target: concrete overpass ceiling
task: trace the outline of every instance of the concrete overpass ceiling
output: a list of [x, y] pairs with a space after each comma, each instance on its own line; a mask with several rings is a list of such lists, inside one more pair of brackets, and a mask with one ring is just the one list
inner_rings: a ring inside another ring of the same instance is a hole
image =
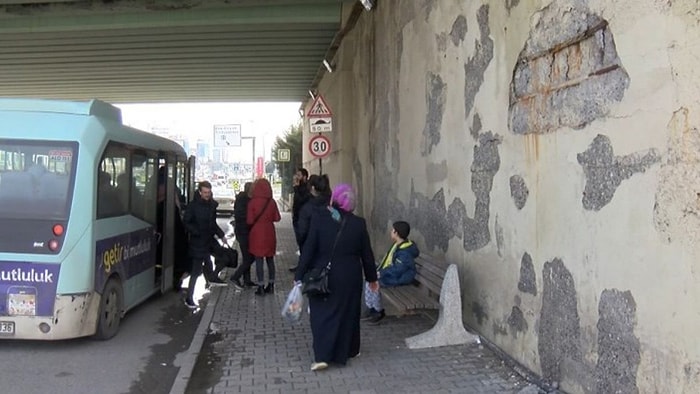
[[341, 25], [342, 0], [261, 0], [257, 1], [213, 0], [105, 0], [101, 1], [39, 0], [0, 0], [0, 95], [11, 97], [37, 97], [67, 99], [99, 98], [114, 103], [138, 102], [259, 101], [300, 101], [305, 98]]

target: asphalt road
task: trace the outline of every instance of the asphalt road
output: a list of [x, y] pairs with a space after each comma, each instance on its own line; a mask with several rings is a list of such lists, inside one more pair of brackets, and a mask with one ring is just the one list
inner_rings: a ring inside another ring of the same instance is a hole
[[[182, 355], [189, 347], [202, 315], [202, 310], [191, 311], [183, 305], [181, 295], [171, 291], [166, 294], [153, 297], [127, 314], [122, 321], [118, 335], [107, 342], [86, 338], [53, 342], [0, 340], [0, 393], [5, 394], [30, 394], [39, 393], [70, 394], [99, 394], [146, 393], [150, 394], [169, 393], [180, 366], [178, 354]], [[204, 288], [205, 282], [200, 278], [194, 296], [205, 306], [208, 293]], [[217, 221], [224, 231], [232, 233], [232, 228], [227, 225], [230, 219], [221, 218]]]
[[187, 349], [200, 319], [201, 311], [193, 312], [184, 307], [178, 294], [171, 292], [155, 297], [128, 313], [123, 320], [118, 335], [107, 342], [86, 338], [54, 342], [32, 341], [0, 341], [0, 385], [3, 394], [55, 393], [60, 394], [101, 393], [108, 394], [131, 393], [168, 393], [179, 369], [175, 364], [177, 354]]

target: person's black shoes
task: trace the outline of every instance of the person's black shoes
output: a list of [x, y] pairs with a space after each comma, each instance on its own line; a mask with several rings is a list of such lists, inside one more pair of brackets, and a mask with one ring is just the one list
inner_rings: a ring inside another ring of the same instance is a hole
[[373, 308], [368, 308], [361, 316], [361, 321], [366, 321], [370, 320], [375, 317], [375, 315], [379, 313], [378, 311], [377, 311]]
[[191, 309], [195, 309], [199, 307], [194, 301], [190, 299], [186, 299], [185, 301], [185, 305], [189, 308]]
[[265, 291], [263, 286], [258, 286], [255, 292], [255, 295], [263, 296], [265, 293]]
[[269, 294], [274, 292], [274, 283], [269, 283], [268, 285], [264, 287], [264, 292]]
[[383, 310], [380, 311], [375, 313], [367, 322], [370, 325], [378, 325], [381, 320], [385, 317], [385, 311]]
[[241, 282], [240, 278], [236, 280], [233, 279], [233, 276], [230, 280], [230, 281], [236, 290], [244, 290], [244, 286], [241, 283]]

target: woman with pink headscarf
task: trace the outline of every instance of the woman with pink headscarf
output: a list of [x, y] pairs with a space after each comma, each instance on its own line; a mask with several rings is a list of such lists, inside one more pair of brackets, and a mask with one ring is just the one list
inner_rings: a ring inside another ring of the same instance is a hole
[[301, 281], [305, 273], [314, 268], [320, 268], [331, 262], [329, 277], [329, 286], [331, 294], [325, 297], [309, 297], [311, 327], [313, 339], [314, 361], [311, 366], [312, 371], [324, 370], [331, 363], [345, 365], [348, 359], [360, 355], [360, 320], [363, 280], [366, 280], [375, 292], [378, 288], [374, 257], [365, 220], [353, 214], [357, 195], [349, 184], [340, 184], [333, 189], [330, 206], [314, 215], [311, 220], [310, 230], [302, 249], [298, 268], [295, 274], [295, 281]]

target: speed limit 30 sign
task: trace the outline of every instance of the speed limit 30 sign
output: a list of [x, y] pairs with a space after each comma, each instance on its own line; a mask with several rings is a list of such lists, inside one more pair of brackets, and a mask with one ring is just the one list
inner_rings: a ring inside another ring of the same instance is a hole
[[331, 145], [330, 140], [326, 137], [322, 135], [317, 135], [310, 139], [309, 144], [309, 150], [312, 156], [316, 158], [323, 158], [329, 155], [331, 149]]

